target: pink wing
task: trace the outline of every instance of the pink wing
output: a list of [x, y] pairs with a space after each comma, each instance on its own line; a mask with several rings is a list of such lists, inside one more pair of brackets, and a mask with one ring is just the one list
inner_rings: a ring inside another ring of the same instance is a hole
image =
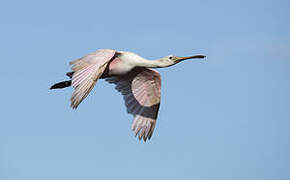
[[74, 66], [72, 66], [73, 73], [72, 80], [72, 87], [76, 89], [75, 90], [72, 95], [71, 100], [71, 107], [75, 109], [81, 103], [83, 99], [85, 99], [90, 92], [94, 86], [96, 82], [103, 73], [105, 69], [107, 64], [114, 56], [116, 52], [116, 51], [109, 49], [100, 49], [86, 56], [71, 62], [69, 63]]
[[135, 133], [135, 137], [138, 135], [140, 141], [143, 138], [144, 141], [151, 138], [156, 124], [156, 121], [160, 104], [160, 95], [161, 81], [160, 74], [156, 71], [151, 69], [143, 68], [135, 68], [130, 72], [122, 76], [112, 77], [105, 79], [110, 83], [116, 84], [116, 89], [124, 95], [125, 104], [127, 108], [127, 112], [134, 115], [134, 119], [132, 125], [132, 129]]

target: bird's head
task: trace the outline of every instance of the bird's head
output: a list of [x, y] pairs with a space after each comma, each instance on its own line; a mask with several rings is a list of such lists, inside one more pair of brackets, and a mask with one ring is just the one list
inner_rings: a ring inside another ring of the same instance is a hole
[[168, 63], [169, 65], [170, 66], [178, 63], [185, 60], [192, 59], [202, 59], [206, 57], [207, 56], [201, 55], [189, 56], [185, 57], [181, 57], [172, 55], [169, 55], [161, 59], [163, 60], [163, 61]]

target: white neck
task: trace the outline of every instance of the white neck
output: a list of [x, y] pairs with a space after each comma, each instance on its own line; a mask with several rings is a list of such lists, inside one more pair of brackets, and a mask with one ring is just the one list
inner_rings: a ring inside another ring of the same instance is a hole
[[135, 67], [141, 67], [154, 68], [158, 68], [167, 67], [172, 65], [175, 64], [173, 61], [170, 61], [165, 58], [163, 58], [155, 60], [149, 60], [145, 59], [142, 57], [134, 53], [130, 52], [123, 51], [119, 51], [119, 56], [122, 60], [123, 59]]
[[143, 59], [139, 59], [137, 64], [135, 65], [139, 67], [155, 68], [161, 68], [170, 66], [174, 64], [173, 62], [169, 61], [167, 61], [161, 58], [162, 59], [153, 60], [149, 60], [142, 58]]

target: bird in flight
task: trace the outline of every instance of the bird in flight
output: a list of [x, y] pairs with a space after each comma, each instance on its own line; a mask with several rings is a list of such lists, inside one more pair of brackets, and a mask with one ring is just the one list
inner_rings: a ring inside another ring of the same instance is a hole
[[146, 143], [146, 139], [150, 139], [153, 133], [156, 123], [160, 102], [161, 78], [159, 73], [151, 68], [162, 68], [171, 66], [188, 59], [201, 59], [206, 57], [203, 55], [198, 55], [186, 57], [180, 57], [171, 55], [155, 60], [148, 60], [132, 52], [120, 51], [109, 49], [100, 49], [83, 57], [71, 62], [72, 68], [72, 72], [68, 72], [67, 75], [72, 80], [56, 83], [49, 89], [55, 89], [68, 87], [70, 86], [74, 88], [74, 91], [71, 97], [71, 108], [76, 109], [79, 105], [88, 95], [96, 83], [98, 79], [105, 79], [107, 82], [115, 84], [115, 87], [123, 96], [128, 113], [132, 114], [134, 117], [132, 125], [132, 129], [135, 133], [135, 136], [138, 136], [139, 140], [143, 139]]

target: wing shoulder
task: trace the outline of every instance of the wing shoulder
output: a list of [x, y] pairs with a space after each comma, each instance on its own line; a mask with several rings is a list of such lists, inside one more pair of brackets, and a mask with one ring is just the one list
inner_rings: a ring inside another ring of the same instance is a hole
[[75, 90], [72, 95], [71, 100], [71, 105], [74, 109], [77, 108], [84, 98], [86, 98], [94, 86], [96, 82], [103, 73], [109, 61], [115, 56], [116, 52], [115, 50], [107, 49], [100, 49], [83, 57], [69, 63], [72, 65], [73, 74], [72, 77], [72, 87], [76, 89]]

